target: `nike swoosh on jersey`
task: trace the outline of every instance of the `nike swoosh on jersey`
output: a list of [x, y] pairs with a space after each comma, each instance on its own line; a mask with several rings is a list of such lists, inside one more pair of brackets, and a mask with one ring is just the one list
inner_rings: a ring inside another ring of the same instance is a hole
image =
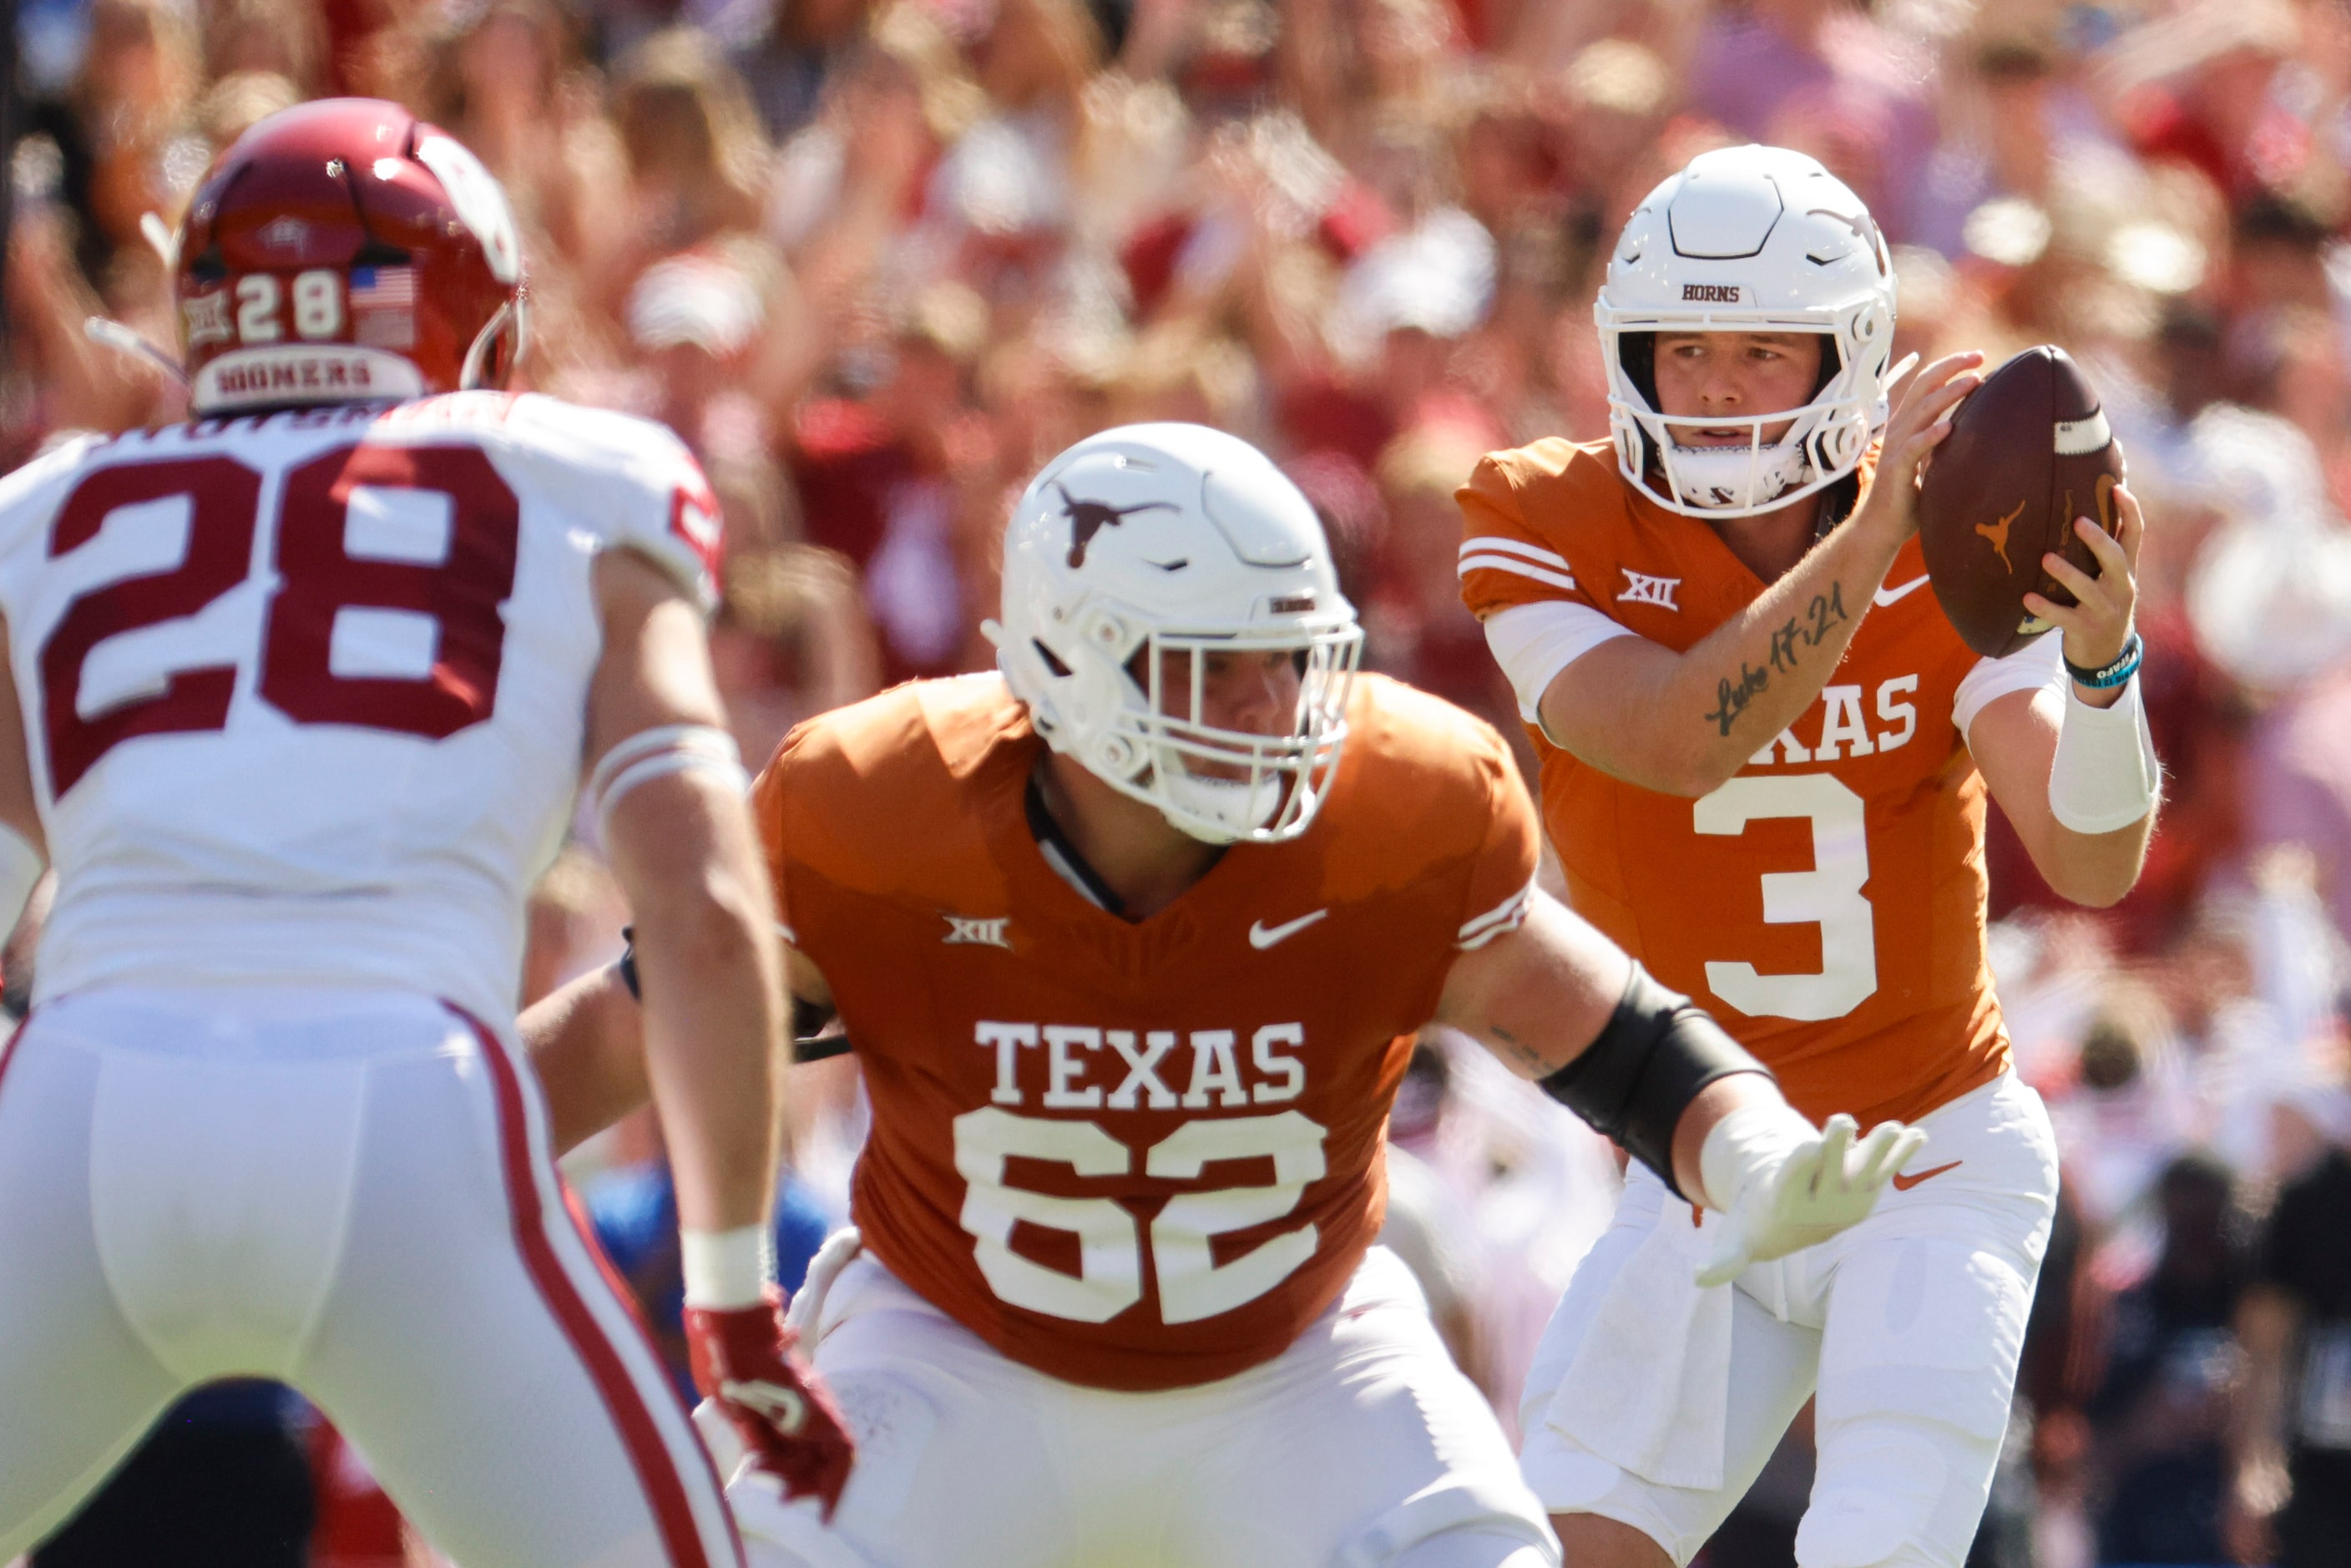
[[1930, 580], [1927, 575], [1923, 574], [1905, 583], [1892, 588], [1881, 588], [1873, 594], [1874, 602], [1880, 607], [1892, 605]]
[[1958, 1167], [1964, 1161], [1954, 1161], [1909, 1176], [1896, 1174], [1892, 1179], [1892, 1184], [1897, 1191], [1907, 1191], [1926, 1181]]
[[1253, 948], [1264, 951], [1326, 916], [1331, 911], [1326, 907], [1279, 925], [1268, 927], [1260, 921], [1253, 923], [1249, 933], [1249, 939]]

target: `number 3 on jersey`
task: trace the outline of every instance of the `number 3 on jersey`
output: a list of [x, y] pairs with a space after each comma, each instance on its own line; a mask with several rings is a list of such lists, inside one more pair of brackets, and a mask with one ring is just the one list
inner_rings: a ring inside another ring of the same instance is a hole
[[[490, 717], [506, 632], [501, 607], [514, 588], [520, 504], [480, 448], [351, 444], [330, 450], [287, 472], [277, 507], [273, 553], [279, 583], [264, 616], [256, 687], [259, 697], [297, 723], [349, 725], [440, 739]], [[138, 629], [193, 617], [249, 579], [262, 476], [233, 456], [213, 455], [99, 468], [87, 476], [63, 503], [52, 526], [47, 554], [54, 559], [90, 544], [111, 515], [129, 507], [175, 501], [187, 508], [186, 549], [175, 568], [105, 582], [72, 601], [37, 654], [53, 800], [63, 797], [112, 747], [132, 737], [225, 728], [238, 675], [234, 663], [180, 669], [137, 695], [86, 715], [80, 701], [84, 664], [99, 643]], [[351, 552], [350, 506], [360, 489], [417, 491], [446, 502], [447, 548], [437, 563]], [[344, 609], [404, 612], [430, 619], [435, 637], [429, 670], [416, 676], [338, 674], [331, 661], [336, 621]]]
[[1761, 876], [1764, 921], [1768, 924], [1815, 924], [1820, 928], [1823, 969], [1813, 974], [1762, 974], [1750, 962], [1708, 962], [1706, 981], [1716, 996], [1747, 1015], [1823, 1021], [1847, 1014], [1877, 989], [1873, 909], [1862, 890], [1869, 878], [1865, 803], [1853, 790], [1832, 775], [1816, 773], [1770, 777], [1736, 777], [1695, 803], [1695, 831], [1704, 834], [1738, 837], [1752, 821], [1781, 818], [1807, 819], [1811, 824], [1814, 861], [1811, 871], [1765, 873]]

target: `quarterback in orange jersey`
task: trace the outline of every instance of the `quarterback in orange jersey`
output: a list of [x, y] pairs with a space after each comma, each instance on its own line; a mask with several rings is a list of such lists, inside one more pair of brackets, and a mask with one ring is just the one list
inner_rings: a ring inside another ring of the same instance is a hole
[[1915, 538], [1914, 481], [1981, 361], [1961, 353], [1921, 371], [1886, 420], [1895, 285], [1886, 247], [1859, 200], [1808, 156], [1750, 146], [1704, 154], [1653, 193], [1627, 224], [1596, 307], [1611, 390], [1613, 442], [1548, 440], [1486, 458], [1458, 495], [1467, 523], [1459, 576], [1539, 744], [1544, 819], [1579, 913], [1710, 1012], [1768, 1064], [1806, 1117], [1904, 1118], [1929, 1139], [1872, 1218], [1817, 1250], [1745, 1270], [1731, 1289], [1696, 1290], [1667, 1260], [1713, 1228], [1635, 1170], [1615, 1224], [1578, 1274], [1548, 1332], [1523, 1407], [1523, 1467], [1577, 1564], [1640, 1568], [1687, 1563], [1744, 1491], [1796, 1411], [1816, 1390], [1820, 1476], [1796, 1544], [1802, 1568], [1959, 1567], [1974, 1534], [2005, 1427], [2021, 1338], [2054, 1201], [2055, 1154], [2039, 1100], [2014, 1080], [1985, 954], [1984, 800], [1996, 797], [2053, 886], [2085, 904], [2110, 904], [2133, 884], [2153, 820], [2158, 776], [2137, 692], [2132, 574], [2144, 523], [2124, 490], [2118, 538], [2080, 521], [2101, 566], [2095, 578], [2047, 557], [2079, 604], [2026, 603], [2062, 630], [2001, 661], [1974, 657], [1938, 610]]
[[[1888, 1124], [1856, 1144], [1849, 1117], [1821, 1132], [1785, 1104], [1751, 1057], [1565, 909], [1533, 890], [1538, 821], [1500, 737], [1440, 700], [1353, 670], [1361, 636], [1305, 498], [1253, 447], [1197, 425], [1127, 426], [1082, 442], [1048, 465], [1017, 507], [1008, 535], [998, 674], [913, 684], [799, 727], [753, 792], [789, 931], [797, 995], [836, 1009], [863, 1067], [873, 1121], [853, 1184], [856, 1228], [827, 1246], [792, 1312], [857, 1436], [860, 1458], [832, 1524], [747, 1480], [732, 1494], [759, 1563], [1178, 1568], [1536, 1568], [1559, 1550], [1483, 1399], [1445, 1358], [1413, 1282], [1374, 1241], [1384, 1211], [1384, 1126], [1418, 1028], [1437, 1019], [1468, 1030], [1656, 1166], [1658, 1182], [1723, 1209], [1718, 1273], [1813, 1242], [1861, 1218], [1918, 1136]], [[581, 980], [527, 1021], [562, 1137], [575, 1137], [643, 1096], [642, 1028], [622, 977]]]

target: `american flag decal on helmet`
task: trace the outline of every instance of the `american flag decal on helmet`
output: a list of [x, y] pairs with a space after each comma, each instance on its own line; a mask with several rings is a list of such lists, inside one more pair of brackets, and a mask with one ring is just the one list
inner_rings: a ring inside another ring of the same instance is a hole
[[417, 301], [414, 269], [408, 266], [352, 268], [350, 275], [350, 299], [352, 309], [412, 308]]
[[362, 345], [404, 350], [415, 346], [414, 311], [417, 297], [414, 268], [409, 266], [354, 267], [350, 274], [349, 298], [356, 340]]

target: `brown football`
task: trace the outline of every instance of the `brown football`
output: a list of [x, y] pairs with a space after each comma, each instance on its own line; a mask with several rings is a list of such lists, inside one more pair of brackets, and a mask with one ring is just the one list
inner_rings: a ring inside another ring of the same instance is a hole
[[1958, 406], [1951, 433], [1931, 455], [1917, 500], [1920, 541], [1933, 589], [1946, 615], [1970, 648], [1988, 658], [2012, 653], [2052, 627], [2023, 609], [2023, 595], [2036, 591], [2059, 605], [2072, 605], [2074, 597], [2043, 570], [2043, 556], [2054, 550], [2094, 577], [2099, 570], [2089, 546], [2073, 530], [2073, 518], [2090, 516], [2112, 535], [2118, 526], [2113, 490], [2124, 478], [2123, 459], [2095, 392], [2073, 360], [2061, 348], [2040, 344], [2011, 358]]

